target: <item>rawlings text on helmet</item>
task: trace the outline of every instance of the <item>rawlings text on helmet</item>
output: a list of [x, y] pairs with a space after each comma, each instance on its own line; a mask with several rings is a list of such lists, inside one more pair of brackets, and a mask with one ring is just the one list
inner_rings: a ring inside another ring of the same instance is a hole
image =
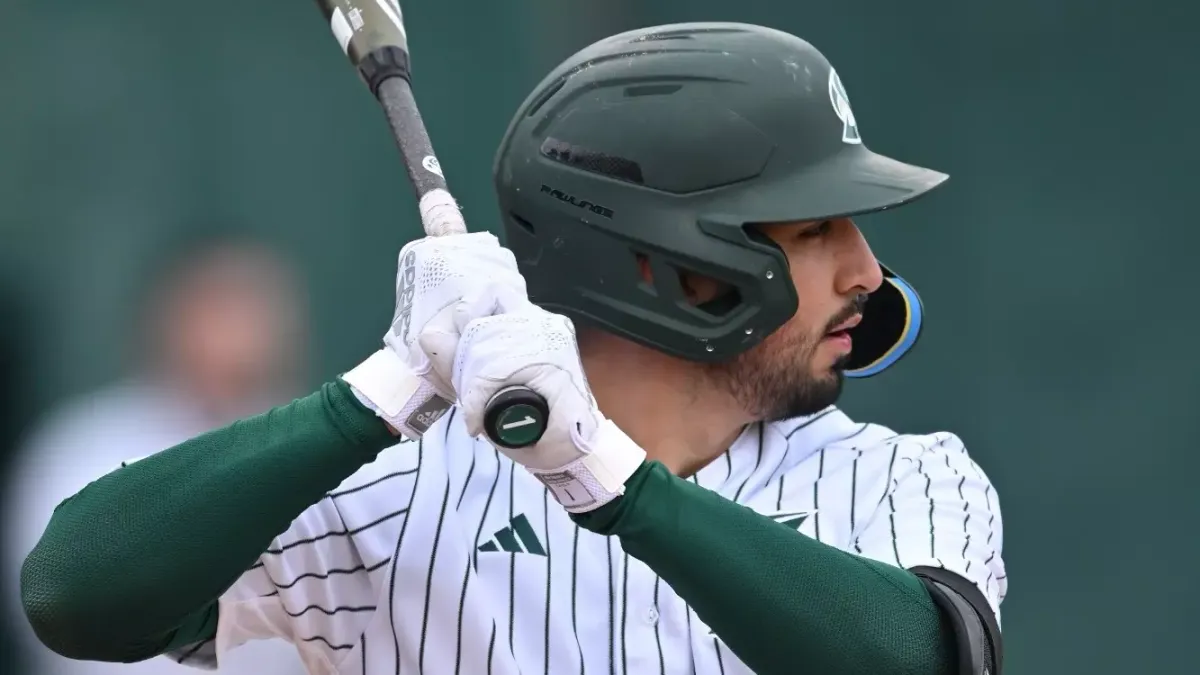
[[585, 200], [581, 200], [574, 196], [552, 187], [542, 184], [540, 187], [540, 192], [551, 196], [563, 202], [598, 215], [611, 219], [613, 215], [613, 211], [607, 207]]

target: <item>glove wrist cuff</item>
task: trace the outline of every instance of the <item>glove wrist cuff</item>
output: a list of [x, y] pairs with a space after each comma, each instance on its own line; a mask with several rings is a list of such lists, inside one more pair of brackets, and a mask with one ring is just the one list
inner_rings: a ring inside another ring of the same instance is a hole
[[414, 371], [397, 355], [389, 349], [381, 349], [341, 377], [349, 384], [356, 398], [404, 436], [413, 440], [419, 439], [451, 406], [452, 402], [443, 398], [429, 382]]
[[590, 440], [586, 441], [572, 433], [573, 440], [577, 448], [585, 454], [566, 466], [552, 471], [531, 471], [549, 489], [559, 503], [569, 512], [578, 514], [592, 511], [623, 495], [625, 491], [625, 483], [646, 460], [646, 452], [631, 439], [610, 420], [603, 419]]

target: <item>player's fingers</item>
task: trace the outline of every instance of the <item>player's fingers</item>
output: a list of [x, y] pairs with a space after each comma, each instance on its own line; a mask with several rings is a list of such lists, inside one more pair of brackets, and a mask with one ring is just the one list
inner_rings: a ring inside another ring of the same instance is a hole
[[443, 396], [450, 399], [456, 399], [457, 395], [453, 387], [453, 366], [458, 348], [460, 333], [455, 323], [454, 308], [448, 307], [433, 318], [417, 337], [418, 347], [428, 360], [429, 367], [434, 377], [430, 378], [435, 384]]
[[519, 283], [499, 285], [492, 288], [495, 295], [495, 314], [513, 313], [523, 311], [533, 306], [527, 295], [523, 279], [518, 276]]
[[460, 334], [471, 322], [481, 318], [520, 311], [531, 304], [523, 288], [502, 282], [489, 284], [478, 289], [458, 302], [454, 308], [455, 327]]

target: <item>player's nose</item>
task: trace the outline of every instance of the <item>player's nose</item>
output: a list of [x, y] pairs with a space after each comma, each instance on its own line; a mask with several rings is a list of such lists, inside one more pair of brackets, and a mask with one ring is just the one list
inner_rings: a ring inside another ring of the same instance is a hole
[[882, 270], [866, 240], [857, 226], [850, 218], [840, 219], [837, 226], [838, 264], [838, 273], [836, 283], [836, 291], [841, 295], [868, 294], [878, 289], [883, 282]]

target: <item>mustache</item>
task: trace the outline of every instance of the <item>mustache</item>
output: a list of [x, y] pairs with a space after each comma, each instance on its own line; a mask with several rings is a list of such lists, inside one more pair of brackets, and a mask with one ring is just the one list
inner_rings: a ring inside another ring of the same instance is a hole
[[868, 297], [866, 294], [859, 294], [841, 311], [832, 318], [828, 323], [826, 327], [826, 334], [832, 331], [839, 325], [863, 313]]

